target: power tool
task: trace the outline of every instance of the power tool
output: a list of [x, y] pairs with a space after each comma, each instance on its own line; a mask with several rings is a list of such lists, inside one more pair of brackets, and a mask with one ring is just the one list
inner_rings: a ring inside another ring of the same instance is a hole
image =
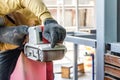
[[50, 43], [47, 41], [45, 39], [42, 34], [44, 28], [45, 27], [41, 26], [37, 25], [39, 26], [34, 26], [29, 28], [28, 30], [29, 34], [29, 41], [25, 44], [24, 48], [24, 52], [27, 57], [33, 60], [44, 62], [56, 60], [62, 59], [64, 56], [67, 50], [66, 46], [61, 43], [56, 44], [54, 48], [51, 48]]

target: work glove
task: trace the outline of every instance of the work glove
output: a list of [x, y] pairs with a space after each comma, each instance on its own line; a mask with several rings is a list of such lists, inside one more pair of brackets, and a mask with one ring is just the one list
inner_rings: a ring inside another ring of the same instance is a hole
[[25, 37], [28, 33], [28, 26], [24, 25], [19, 25], [21, 26], [9, 27], [0, 27], [0, 42], [13, 44], [16, 45], [21, 46], [25, 38]]
[[44, 29], [43, 34], [44, 38], [46, 38], [51, 44], [51, 48], [54, 48], [57, 43], [60, 43], [64, 41], [66, 35], [66, 31], [62, 26], [58, 24], [56, 20], [52, 19], [46, 19], [44, 23]]
[[5, 21], [3, 17], [0, 17], [0, 27], [6, 26], [5, 25]]

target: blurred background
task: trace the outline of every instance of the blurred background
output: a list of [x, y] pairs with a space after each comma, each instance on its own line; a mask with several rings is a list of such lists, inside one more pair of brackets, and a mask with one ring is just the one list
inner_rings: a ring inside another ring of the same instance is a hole
[[[46, 5], [54, 18], [55, 19], [68, 31], [66, 32], [72, 32], [76, 31], [80, 32], [80, 31], [84, 32], [88, 32], [89, 34], [89, 30], [94, 29], [96, 29], [95, 25], [95, 0], [43, 0]], [[74, 61], [73, 58], [74, 52], [73, 43], [68, 42], [64, 42], [67, 48], [67, 53], [66, 53], [64, 58], [61, 60], [54, 61], [54, 66], [55, 80], [72, 80], [73, 75], [74, 74], [70, 74], [70, 78], [66, 78], [62, 77], [62, 73], [61, 71], [63, 66], [67, 66], [69, 68], [68, 66], [72, 66]], [[82, 80], [92, 80], [92, 61], [91, 56], [86, 56], [86, 54], [95, 54], [95, 49], [91, 47], [82, 45], [79, 45], [79, 53], [77, 57], [78, 57], [78, 64], [84, 63], [85, 74], [80, 75], [79, 79]], [[70, 70], [71, 72], [72, 73], [73, 71], [74, 70]]]

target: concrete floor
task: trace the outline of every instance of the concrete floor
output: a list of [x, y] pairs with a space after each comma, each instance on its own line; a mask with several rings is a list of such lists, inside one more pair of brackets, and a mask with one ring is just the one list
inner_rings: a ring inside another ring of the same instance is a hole
[[[84, 75], [80, 75], [78, 79], [79, 80], [92, 80], [92, 78], [90, 74], [91, 73], [85, 73]], [[61, 79], [61, 74], [55, 74], [55, 79], [53, 80], [73, 80], [73, 78], [68, 79], [62, 78]]]

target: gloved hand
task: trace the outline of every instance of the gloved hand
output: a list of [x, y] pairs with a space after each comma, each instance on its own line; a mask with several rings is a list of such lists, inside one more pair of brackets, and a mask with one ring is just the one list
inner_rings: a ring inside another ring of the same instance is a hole
[[6, 26], [5, 25], [5, 21], [3, 17], [0, 17], [0, 27]]
[[65, 40], [66, 35], [66, 31], [62, 26], [57, 23], [58, 22], [53, 19], [46, 19], [44, 23], [44, 28], [43, 35], [50, 43], [51, 41], [51, 47], [53, 48], [57, 43], [62, 42], [63, 42], [64, 38]]
[[21, 46], [25, 38], [25, 37], [28, 33], [28, 26], [24, 25], [19, 25], [21, 26], [9, 27], [0, 27], [0, 42], [8, 43], [13, 44], [20, 46]]

